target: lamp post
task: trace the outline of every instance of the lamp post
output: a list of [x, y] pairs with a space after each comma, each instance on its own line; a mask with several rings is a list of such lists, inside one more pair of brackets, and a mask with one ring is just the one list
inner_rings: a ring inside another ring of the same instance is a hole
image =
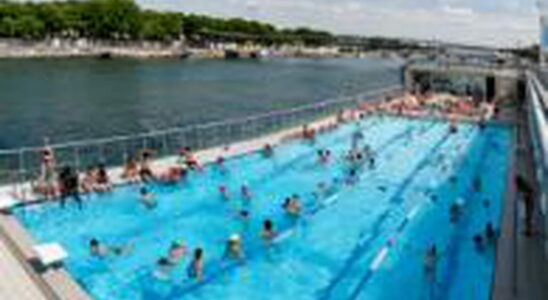
[[539, 11], [540, 31], [540, 43], [539, 59], [541, 66], [545, 66], [548, 54], [548, 0], [537, 0], [537, 6]]

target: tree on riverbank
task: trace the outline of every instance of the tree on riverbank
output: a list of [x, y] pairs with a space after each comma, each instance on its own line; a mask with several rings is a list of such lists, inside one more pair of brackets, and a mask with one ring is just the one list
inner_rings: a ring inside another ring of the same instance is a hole
[[238, 18], [224, 19], [200, 15], [143, 10], [132, 0], [96, 0], [78, 1], [74, 0], [58, 2], [32, 2], [26, 3], [0, 0], [0, 37], [32, 39], [41, 39], [51, 37], [125, 40], [160, 40], [169, 41], [178, 39], [182, 33], [192, 42], [217, 41], [237, 41], [248, 40], [265, 44], [298, 43], [309, 45], [322, 45], [332, 43], [334, 38], [330, 33], [306, 28], [290, 29], [279, 29], [270, 24]]

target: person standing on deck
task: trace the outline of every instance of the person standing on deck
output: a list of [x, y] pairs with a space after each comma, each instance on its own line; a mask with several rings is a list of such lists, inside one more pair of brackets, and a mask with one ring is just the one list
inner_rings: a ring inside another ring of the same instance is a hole
[[52, 148], [48, 146], [49, 141], [46, 137], [45, 142], [46, 146], [44, 148], [41, 153], [42, 155], [41, 172], [39, 180], [39, 185], [36, 190], [42, 193], [46, 199], [51, 199], [55, 197], [57, 193], [58, 189], [57, 182], [56, 161], [54, 152]]
[[79, 187], [80, 189], [78, 174], [74, 173], [70, 167], [65, 167], [59, 176], [60, 185], [61, 189], [61, 197], [60, 199], [61, 207], [65, 207], [66, 198], [71, 197], [77, 202], [79, 209], [82, 209], [82, 201], [79, 192]]
[[527, 180], [520, 175], [515, 176], [515, 183], [518, 195], [522, 197], [525, 210], [525, 236], [533, 236], [533, 224], [534, 202], [534, 191], [530, 184], [527, 181]]

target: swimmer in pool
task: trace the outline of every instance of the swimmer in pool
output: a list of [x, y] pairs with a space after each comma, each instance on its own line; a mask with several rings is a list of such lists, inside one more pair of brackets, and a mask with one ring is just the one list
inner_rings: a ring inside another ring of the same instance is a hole
[[155, 199], [154, 198], [154, 194], [148, 191], [146, 187], [142, 187], [140, 190], [140, 194], [141, 196], [140, 200], [143, 205], [148, 209], [154, 209], [157, 205], [157, 203]]
[[218, 157], [216, 161], [216, 164], [219, 169], [224, 170], [225, 168], [225, 159], [222, 155]]
[[168, 258], [162, 257], [157, 261], [156, 265], [156, 269], [154, 273], [155, 276], [160, 279], [167, 279], [172, 270], [173, 270], [174, 264], [172, 264]]
[[233, 234], [228, 240], [226, 245], [224, 257], [226, 258], [238, 260], [242, 260], [244, 257], [241, 239], [239, 235], [237, 234]]
[[485, 250], [485, 244], [482, 235], [478, 234], [476, 234], [473, 238], [474, 243], [476, 251], [480, 253], [484, 252]]
[[109, 248], [105, 245], [99, 242], [96, 238], [92, 238], [89, 244], [90, 253], [92, 256], [101, 257], [105, 257], [107, 256], [109, 252]]
[[288, 215], [294, 217], [298, 217], [300, 214], [301, 210], [301, 206], [300, 201], [297, 195], [293, 195], [292, 197], [286, 198], [285, 203], [284, 201], [283, 207]]
[[326, 196], [328, 190], [327, 185], [326, 183], [322, 181], [323, 182], [319, 182], [316, 187], [316, 190], [312, 193], [315, 199], [318, 200]]
[[461, 201], [460, 199], [455, 202], [451, 204], [450, 209], [450, 219], [451, 223], [455, 223], [458, 222], [463, 212], [462, 211], [462, 199]]
[[495, 241], [497, 237], [497, 234], [492, 223], [490, 222], [488, 222], [485, 229], [485, 233], [486, 239], [489, 243], [493, 244]]
[[222, 199], [226, 201], [230, 200], [230, 195], [226, 187], [227, 186], [222, 185], [220, 186], [219, 187], [219, 192]]
[[250, 190], [247, 184], [243, 184], [241, 187], [241, 193], [242, 197], [246, 200], [250, 200], [252, 197], [251, 191]]
[[274, 153], [273, 146], [271, 144], [267, 143], [268, 144], [265, 144], [262, 151], [263, 157], [268, 158], [272, 157]]
[[100, 242], [97, 238], [92, 238], [89, 244], [90, 254], [93, 256], [102, 258], [112, 254], [116, 256], [121, 256], [129, 254], [132, 250], [134, 246], [133, 241], [125, 245], [119, 246], [109, 246]]
[[428, 284], [428, 290], [429, 294], [428, 299], [434, 299], [435, 288], [437, 281], [437, 267], [439, 259], [439, 254], [436, 246], [437, 245], [433, 244], [427, 248], [424, 255], [424, 262], [423, 260], [424, 267], [425, 277]]
[[480, 177], [478, 176], [476, 176], [473, 181], [473, 186], [474, 192], [479, 193], [481, 192], [482, 188], [482, 182]]
[[261, 236], [266, 245], [269, 246], [272, 242], [272, 241], [277, 235], [274, 230], [272, 221], [270, 219], [266, 219], [263, 224], [263, 228], [261, 234]]
[[195, 280], [200, 281], [203, 279], [204, 269], [204, 256], [203, 249], [201, 248], [197, 248], [194, 252], [192, 261], [188, 267], [187, 272], [188, 277]]
[[170, 264], [174, 265], [178, 264], [181, 260], [186, 254], [187, 250], [182, 240], [177, 240], [173, 241], [170, 247], [168, 255], [168, 260]]

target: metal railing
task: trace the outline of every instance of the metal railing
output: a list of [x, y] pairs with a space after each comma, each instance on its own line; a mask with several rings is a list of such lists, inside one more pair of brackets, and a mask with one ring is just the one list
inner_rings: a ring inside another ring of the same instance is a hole
[[[394, 96], [402, 93], [404, 87], [397, 85], [348, 97], [304, 105], [289, 109], [270, 112], [239, 119], [233, 119], [196, 125], [153, 131], [134, 135], [122, 136], [47, 145], [54, 150], [57, 166], [70, 166], [81, 172], [89, 166], [100, 163], [109, 166], [122, 166], [128, 158], [135, 158], [142, 149], [152, 149], [155, 153], [154, 158], [160, 158], [176, 154], [181, 147], [189, 147], [196, 150], [217, 146], [226, 145], [308, 123], [334, 114], [342, 109], [352, 107], [363, 101], [373, 101], [384, 100], [388, 96]], [[43, 147], [26, 147], [18, 149], [0, 150], [0, 184], [9, 184], [36, 179], [40, 171]]]
[[[547, 104], [548, 90], [544, 82], [541, 82], [540, 73], [533, 74], [529, 74], [528, 79], [528, 105], [527, 109], [530, 135], [531, 135], [536, 172], [535, 176], [538, 182], [539, 189], [538, 194], [541, 212], [544, 219], [544, 225], [542, 229], [544, 235], [548, 230], [548, 108]], [[548, 257], [548, 239], [544, 240], [545, 253]]]

